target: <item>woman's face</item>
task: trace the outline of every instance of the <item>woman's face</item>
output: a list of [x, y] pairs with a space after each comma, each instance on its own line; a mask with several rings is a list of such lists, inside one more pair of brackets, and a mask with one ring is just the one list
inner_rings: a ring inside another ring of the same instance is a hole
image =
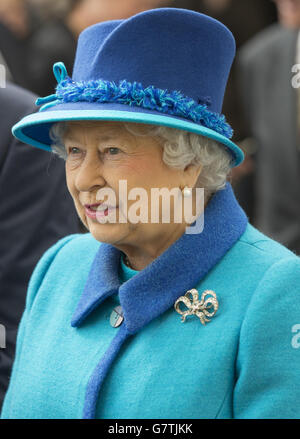
[[[75, 204], [76, 209], [81, 220], [94, 237], [101, 242], [105, 242], [115, 245], [142, 245], [146, 242], [158, 241], [167, 235], [171, 235], [180, 228], [184, 231], [185, 224], [180, 224], [172, 221], [176, 197], [171, 197], [170, 210], [170, 221], [166, 223], [161, 222], [163, 212], [170, 206], [159, 199], [159, 214], [157, 204], [151, 204], [151, 188], [168, 189], [194, 185], [198, 175], [193, 167], [188, 167], [188, 170], [180, 170], [168, 167], [162, 160], [162, 146], [156, 138], [148, 136], [136, 136], [128, 132], [121, 122], [104, 122], [73, 122], [68, 124], [63, 140], [67, 152], [66, 167], [67, 186]], [[153, 213], [152, 208], [159, 217], [155, 223], [151, 220]], [[143, 215], [143, 222], [136, 220]]]

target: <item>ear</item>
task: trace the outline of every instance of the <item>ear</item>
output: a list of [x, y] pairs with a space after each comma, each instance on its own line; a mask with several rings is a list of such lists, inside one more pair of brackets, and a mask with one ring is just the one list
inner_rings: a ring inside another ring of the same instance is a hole
[[191, 188], [195, 187], [195, 186], [200, 175], [202, 171], [203, 167], [200, 163], [200, 165], [195, 165], [191, 164], [187, 166], [186, 167], [183, 172], [184, 186]]

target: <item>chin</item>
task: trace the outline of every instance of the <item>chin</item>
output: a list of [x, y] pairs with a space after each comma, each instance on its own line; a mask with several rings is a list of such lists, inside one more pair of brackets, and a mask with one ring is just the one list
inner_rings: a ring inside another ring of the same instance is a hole
[[89, 221], [88, 226], [88, 230], [97, 241], [110, 244], [114, 244], [120, 242], [126, 234], [124, 229], [125, 223], [124, 225], [116, 224], [108, 224], [110, 223], [104, 224], [95, 223], [91, 224]]

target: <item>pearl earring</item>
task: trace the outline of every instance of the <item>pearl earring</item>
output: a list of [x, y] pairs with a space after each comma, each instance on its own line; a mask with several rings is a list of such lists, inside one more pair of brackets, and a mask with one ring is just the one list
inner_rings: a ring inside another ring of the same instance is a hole
[[191, 189], [187, 187], [185, 187], [182, 191], [183, 196], [186, 197], [190, 197], [192, 194], [192, 189]]

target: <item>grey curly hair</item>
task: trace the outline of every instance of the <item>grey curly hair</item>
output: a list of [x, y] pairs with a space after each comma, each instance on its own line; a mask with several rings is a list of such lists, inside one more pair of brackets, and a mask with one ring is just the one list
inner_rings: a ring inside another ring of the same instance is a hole
[[[227, 179], [231, 169], [233, 158], [229, 152], [215, 140], [193, 133], [169, 127], [143, 124], [130, 122], [122, 124], [128, 132], [137, 136], [152, 136], [157, 138], [161, 141], [163, 148], [163, 159], [164, 163], [173, 168], [182, 169], [191, 164], [196, 165], [202, 165], [202, 170], [197, 182], [196, 187], [201, 187], [205, 189], [207, 196], [225, 187]], [[53, 152], [59, 155], [61, 158], [66, 159], [67, 155], [63, 141], [64, 134], [67, 128], [67, 123], [63, 122], [58, 122], [53, 125], [50, 130], [50, 137], [53, 142], [51, 146]]]

